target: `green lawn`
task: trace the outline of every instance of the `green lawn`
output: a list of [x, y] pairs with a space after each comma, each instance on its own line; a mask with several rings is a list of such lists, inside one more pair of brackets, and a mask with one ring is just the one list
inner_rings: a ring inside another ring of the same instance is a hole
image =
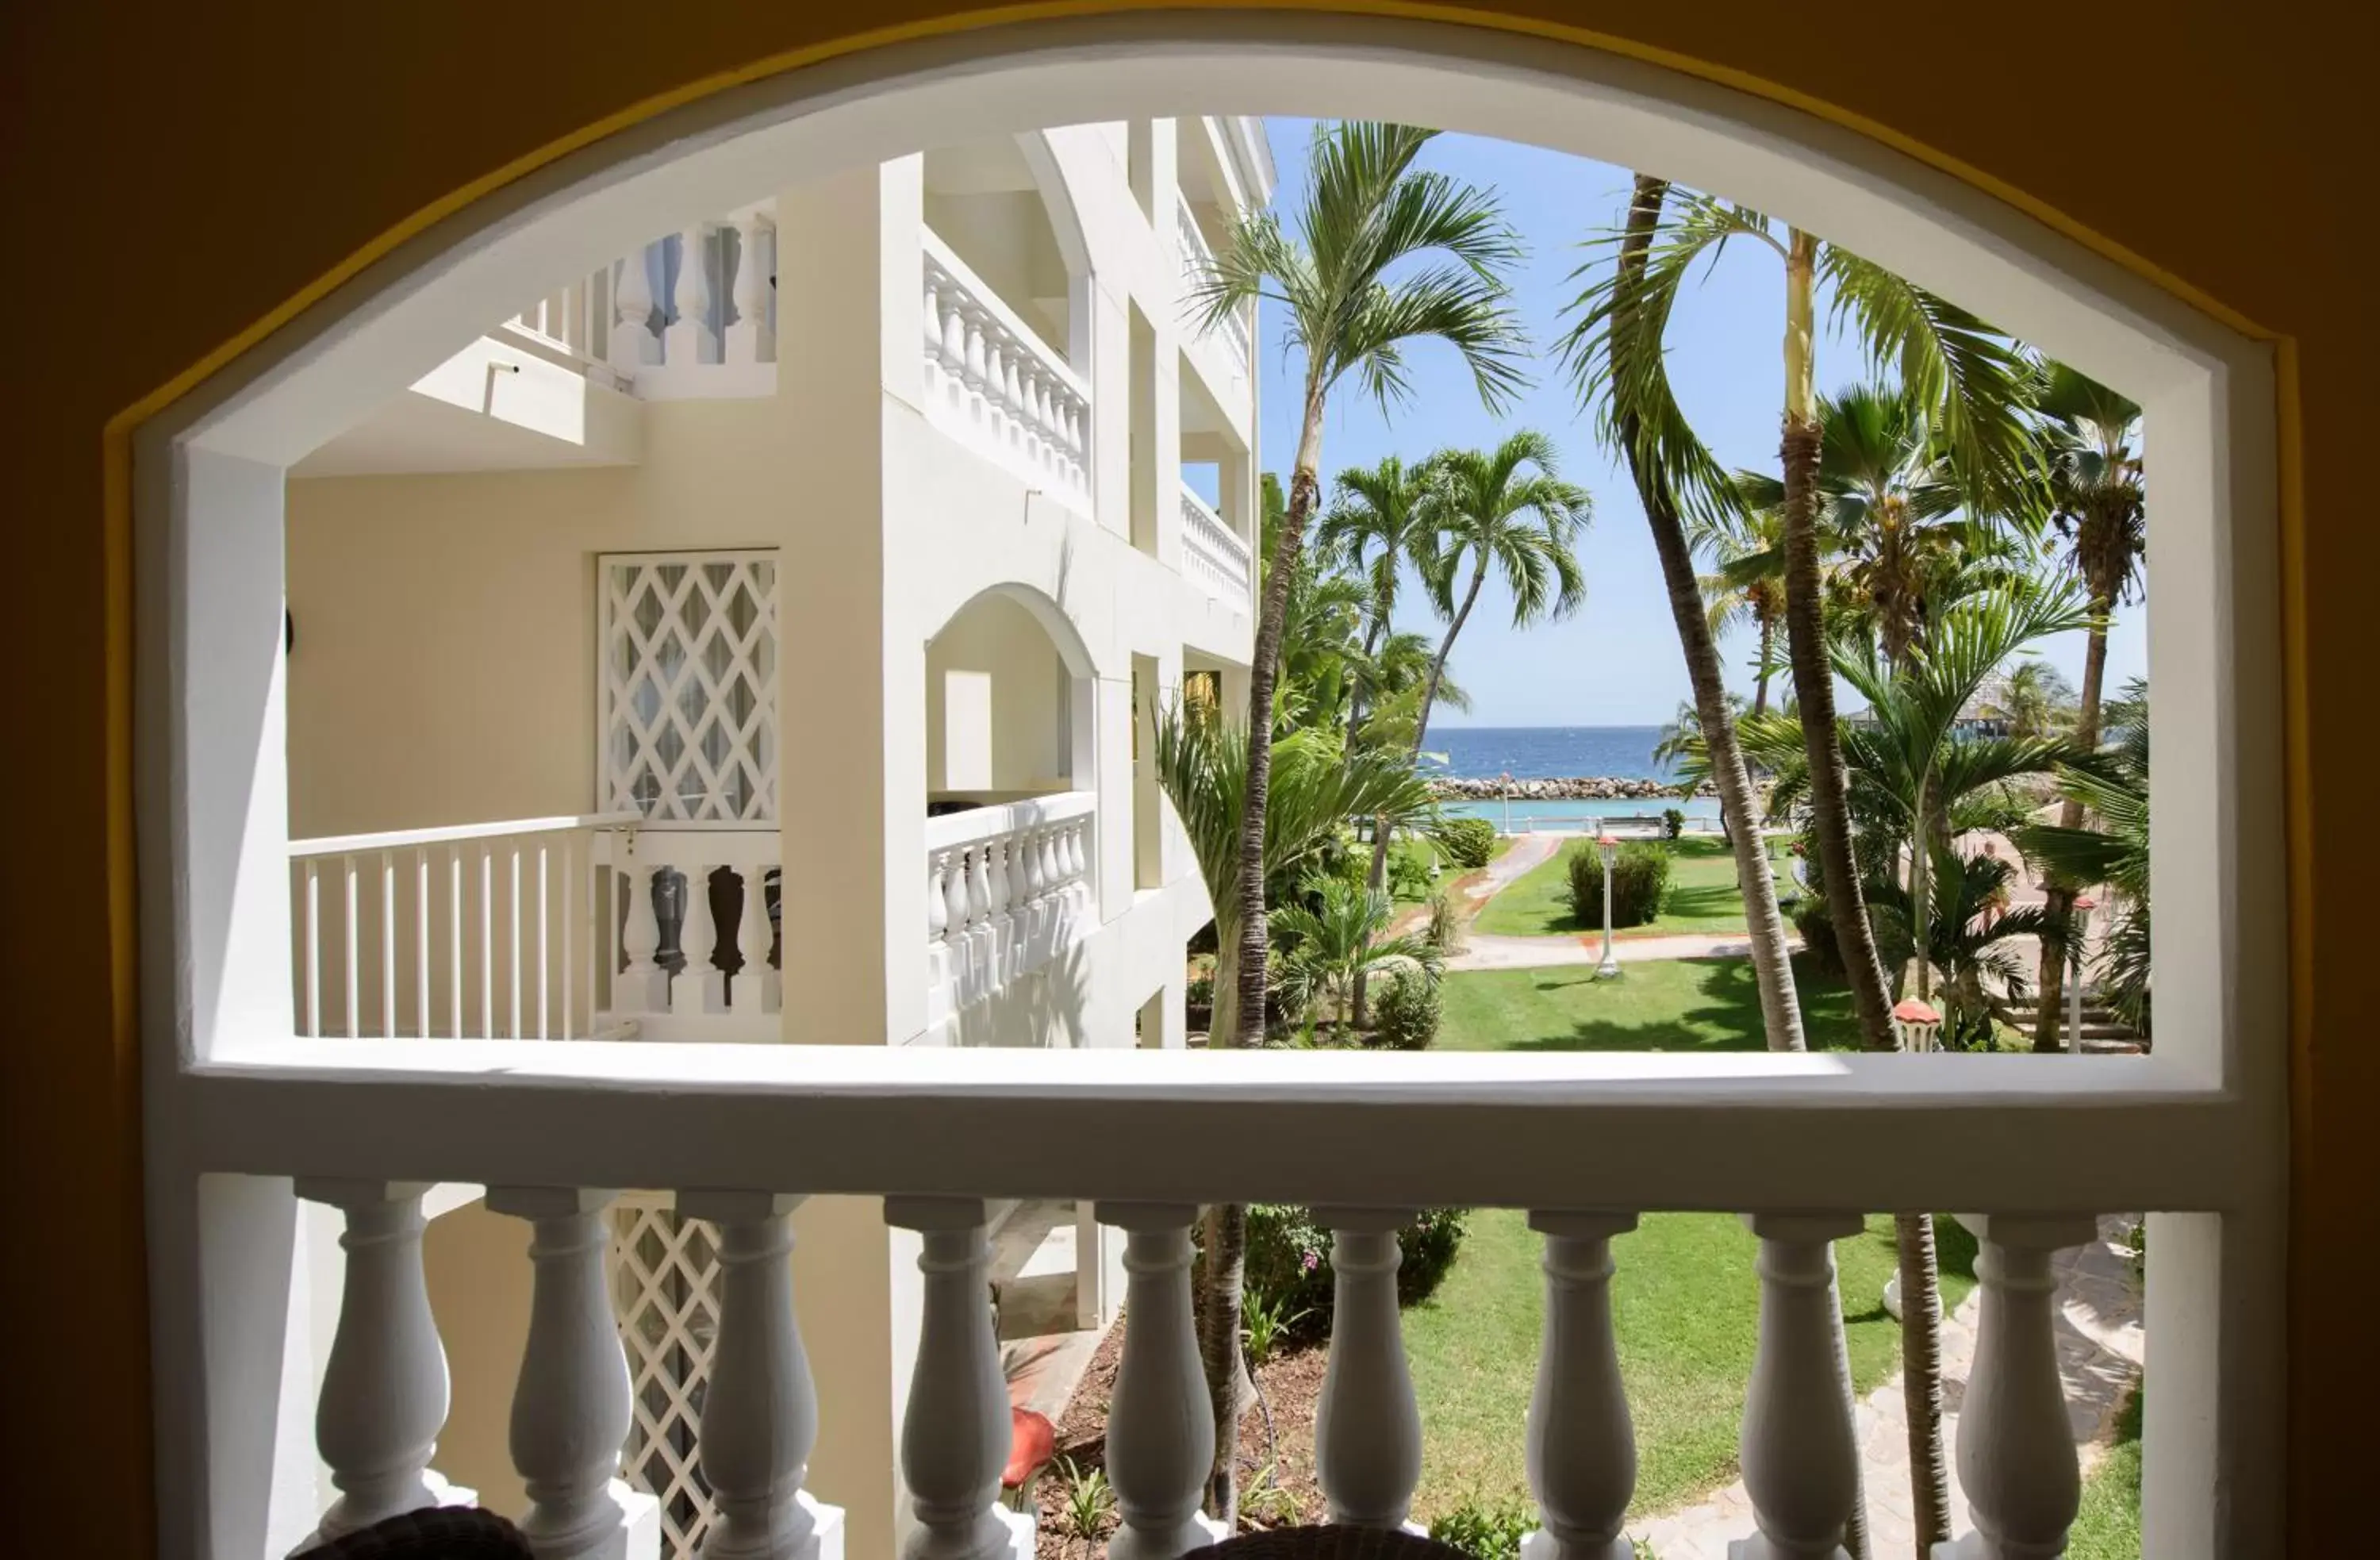
[[[1614, 1322], [1638, 1443], [1637, 1515], [1677, 1506], [1733, 1478], [1740, 1410], [1756, 1339], [1757, 1297], [1754, 1237], [1730, 1214], [1647, 1214], [1637, 1231], [1615, 1240]], [[1543, 1305], [1538, 1241], [1517, 1211], [1478, 1210], [1461, 1254], [1438, 1295], [1405, 1313], [1405, 1334], [1427, 1443], [1417, 1512], [1427, 1518], [1470, 1496], [1490, 1504], [1525, 1501], [1524, 1413], [1538, 1355]], [[1756, 993], [1745, 961], [1714, 959], [1633, 964], [1623, 981], [1595, 984], [1587, 969], [1467, 972], [1447, 976], [1444, 1023], [1438, 1044], [1446, 1049], [1752, 1049], [1761, 1044]], [[1895, 1263], [1889, 1219], [1873, 1218], [1864, 1236], [1837, 1243], [1852, 1375], [1864, 1394], [1897, 1368], [1900, 1332], [1880, 1309], [1880, 1292]], [[1851, 1045], [1855, 1034], [1844, 990], [1796, 969], [1813, 1045]], [[1957, 1306], [1973, 1286], [1973, 1242], [1959, 1225], [1938, 1220], [1945, 1309]]]
[[[1426, 902], [1429, 893], [1448, 886], [1468, 870], [1456, 865], [1427, 838], [1395, 838], [1390, 845], [1390, 858], [1405, 857], [1419, 860], [1426, 868], [1434, 863], [1439, 867], [1438, 876], [1430, 881], [1428, 890], [1419, 893], [1392, 893], [1392, 900], [1400, 905]], [[1512, 847], [1511, 837], [1500, 836], [1492, 847], [1489, 858], [1491, 862]]]
[[[1689, 836], [1670, 843], [1674, 858], [1670, 893], [1662, 913], [1655, 921], [1618, 932], [1621, 937], [1743, 931], [1746, 921], [1730, 848], [1720, 840]], [[1600, 920], [1582, 924], [1572, 918], [1569, 898], [1567, 857], [1572, 852], [1594, 847], [1584, 839], [1568, 843], [1554, 857], [1527, 872], [1489, 900], [1474, 924], [1475, 930], [1486, 934], [1524, 936], [1572, 935], [1599, 930]], [[1780, 892], [1792, 892], [1790, 877], [1780, 873]]]
[[2076, 1521], [2070, 1533], [2068, 1554], [2071, 1560], [2140, 1560], [2142, 1550], [2140, 1499], [2142, 1469], [2142, 1396], [2136, 1389], [2117, 1419], [2115, 1441], [2084, 1484]]

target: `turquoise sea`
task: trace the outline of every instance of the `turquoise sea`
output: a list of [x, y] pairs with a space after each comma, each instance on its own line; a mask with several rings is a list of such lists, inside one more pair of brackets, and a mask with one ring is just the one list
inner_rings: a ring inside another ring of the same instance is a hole
[[[1432, 726], [1426, 746], [1435, 760], [1425, 766], [1432, 773], [1460, 778], [1670, 778], [1670, 770], [1652, 756], [1661, 728], [1649, 725], [1551, 727]], [[1592, 821], [1616, 816], [1655, 815], [1674, 805], [1694, 820], [1716, 827], [1718, 813], [1716, 800], [1524, 800], [1446, 803], [1449, 813], [1484, 817], [1512, 831], [1580, 829]]]

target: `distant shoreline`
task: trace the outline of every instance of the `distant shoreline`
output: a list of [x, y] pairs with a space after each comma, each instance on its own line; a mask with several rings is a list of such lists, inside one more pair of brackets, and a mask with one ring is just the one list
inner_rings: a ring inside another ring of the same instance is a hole
[[1655, 800], [1716, 797], [1716, 789], [1707, 780], [1698, 786], [1672, 784], [1649, 777], [1601, 776], [1514, 778], [1434, 776], [1429, 781], [1434, 795], [1442, 798], [1471, 800]]

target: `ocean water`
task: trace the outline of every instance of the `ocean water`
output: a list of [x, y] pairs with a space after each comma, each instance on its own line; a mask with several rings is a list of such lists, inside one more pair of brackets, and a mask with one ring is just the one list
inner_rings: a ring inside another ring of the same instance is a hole
[[1445, 759], [1444, 765], [1430, 765], [1431, 772], [1459, 778], [1492, 778], [1508, 774], [1515, 779], [1598, 777], [1667, 779], [1670, 771], [1652, 757], [1661, 729], [1656, 726], [1496, 727], [1432, 726], [1424, 747]]

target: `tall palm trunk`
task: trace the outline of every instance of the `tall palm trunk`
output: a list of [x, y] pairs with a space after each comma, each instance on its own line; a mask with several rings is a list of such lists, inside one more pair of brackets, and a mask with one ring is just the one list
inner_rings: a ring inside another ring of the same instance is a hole
[[1759, 648], [1760, 668], [1757, 677], [1752, 713], [1755, 717], [1764, 716], [1767, 713], [1776, 627], [1774, 619], [1765, 613], [1760, 614], [1758, 625], [1760, 639]]
[[[1450, 624], [1425, 677], [1411, 750], [1416, 766], [1424, 748], [1429, 716], [1439, 689], [1453, 643], [1463, 627], [1484, 585], [1488, 565], [1484, 552], [1472, 578], [1462, 604]], [[1375, 893], [1384, 887], [1390, 831], [1376, 819], [1372, 857], [1366, 883]], [[1361, 1029], [1366, 1018], [1368, 971], [1358, 971], [1354, 978], [1352, 995], [1352, 1014], [1354, 1026]]]
[[[1771, 1050], [1795, 1052], [1805, 1050], [1796, 989], [1765, 844], [1760, 836], [1755, 797], [1727, 701], [1720, 661], [1682, 523], [1666, 483], [1640, 462], [1638, 418], [1624, 413], [1618, 433], [1659, 557], [1671, 609], [1693, 688], [1697, 717], [1726, 820], [1744, 905], [1767, 1044]], [[1641, 279], [1669, 181], [1640, 175], [1636, 178], [1618, 264], [1626, 286]], [[1767, 676], [1764, 670], [1758, 692], [1765, 707]], [[1763, 658], [1766, 664], [1767, 628], [1764, 626]]]
[[[2094, 590], [2091, 605], [2094, 622], [2086, 636], [2086, 653], [2074, 735], [2076, 745], [2085, 752], [2097, 750], [2107, 650], [2107, 623], [2113, 607], [2113, 591]], [[2065, 1005], [2063, 984], [2070, 952], [2063, 936], [2042, 938], [2037, 983], [2038, 997], [2034, 1041], [2034, 1052], [2054, 1052], [2060, 1049], [2061, 1018]], [[2076, 896], [2072, 886], [2052, 886], [2047, 893], [2046, 908], [2049, 926], [2060, 928], [2069, 922]], [[2081, 828], [2084, 820], [2082, 804], [2070, 798], [2060, 809], [2059, 824], [2068, 829]]]
[[[1791, 233], [1787, 272], [1786, 396], [1782, 448], [1786, 610], [1789, 655], [1805, 741], [1810, 806], [1825, 891], [1865, 1047], [1880, 1051], [1897, 1050], [1884, 976], [1852, 853], [1847, 802], [1848, 776], [1836, 729], [1832, 667], [1824, 631], [1816, 531], [1820, 443], [1812, 361], [1816, 239], [1797, 228]], [[1914, 1523], [1919, 1547], [1949, 1541], [1947, 1474], [1941, 1445], [1940, 1305], [1930, 1214], [1898, 1215], [1896, 1230], [1903, 1313], [1903, 1362]]]
[[[1250, 672], [1246, 772], [1238, 854], [1237, 927], [1233, 954], [1236, 1014], [1228, 1034], [1218, 1026], [1209, 1042], [1242, 1047], [1261, 1044], [1265, 1021], [1269, 957], [1264, 850], [1272, 743], [1272, 710], [1290, 581], [1319, 491], [1318, 468], [1324, 406], [1322, 385], [1309, 384], [1283, 521], [1267, 568]], [[1236, 1527], [1236, 1473], [1245, 1212], [1240, 1205], [1220, 1205], [1208, 1211], [1204, 1247], [1205, 1290], [1200, 1345], [1215, 1421], [1216, 1459], [1209, 1487], [1209, 1509], [1229, 1527]]]

